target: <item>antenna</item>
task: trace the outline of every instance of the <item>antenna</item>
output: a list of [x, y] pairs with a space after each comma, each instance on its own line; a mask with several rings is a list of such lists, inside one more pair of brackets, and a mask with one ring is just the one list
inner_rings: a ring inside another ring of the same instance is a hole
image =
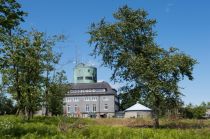
[[75, 59], [76, 65], [77, 65], [79, 61], [78, 60], [78, 47], [79, 46], [75, 45]]

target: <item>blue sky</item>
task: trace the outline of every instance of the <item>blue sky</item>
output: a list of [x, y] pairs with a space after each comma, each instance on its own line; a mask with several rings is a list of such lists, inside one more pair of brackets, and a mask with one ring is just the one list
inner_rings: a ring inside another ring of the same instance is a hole
[[21, 25], [28, 30], [32, 27], [47, 33], [48, 35], [59, 34], [63, 34], [67, 36], [67, 40], [63, 43], [59, 43], [57, 50], [63, 53], [61, 64], [69, 63], [59, 69], [64, 69], [67, 73], [69, 82], [71, 82], [73, 74], [72, 69], [74, 67], [74, 63], [68, 61], [75, 61], [76, 56], [75, 53], [76, 51], [79, 61], [94, 64], [98, 69], [98, 80], [103, 80], [111, 83], [116, 88], [121, 85], [117, 83], [115, 84], [110, 81], [111, 71], [108, 69], [100, 66], [100, 59], [95, 59], [89, 55], [92, 50], [88, 44], [89, 35], [86, 33], [92, 22], [97, 22], [104, 17], [107, 21], [111, 22], [113, 21], [112, 14], [114, 12], [120, 7], [126, 4], [133, 9], [142, 8], [146, 10], [149, 14], [149, 18], [156, 18], [157, 23], [154, 29], [158, 35], [156, 38], [157, 43], [162, 47], [167, 48], [172, 46], [177, 48], [189, 55], [198, 60], [199, 64], [195, 65], [194, 74], [195, 79], [192, 81], [185, 80], [180, 83], [180, 87], [185, 88], [181, 90], [184, 95], [183, 99], [186, 104], [190, 102], [194, 104], [199, 104], [203, 101], [210, 101], [210, 38], [210, 1], [206, 0], [158, 0], [90, 0], [17, 0], [22, 4], [23, 10], [30, 14], [25, 18], [26, 22]]

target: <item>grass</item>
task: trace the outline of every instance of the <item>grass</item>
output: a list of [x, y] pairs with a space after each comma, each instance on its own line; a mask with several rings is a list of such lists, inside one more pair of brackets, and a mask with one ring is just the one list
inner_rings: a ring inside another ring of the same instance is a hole
[[24, 120], [19, 117], [11, 116], [0, 116], [0, 138], [5, 139], [9, 139], [13, 138], [20, 139], [18, 138], [25, 139], [80, 139], [210, 139], [210, 120], [188, 120], [186, 119], [173, 121], [165, 119], [161, 119], [161, 128], [157, 129], [151, 128], [152, 121], [148, 119], [89, 119], [85, 119], [62, 117], [36, 117], [28, 122]]

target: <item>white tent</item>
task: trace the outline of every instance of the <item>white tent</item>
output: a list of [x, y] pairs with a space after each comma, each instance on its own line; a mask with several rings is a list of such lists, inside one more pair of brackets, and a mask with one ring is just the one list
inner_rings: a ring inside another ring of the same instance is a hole
[[151, 112], [153, 111], [149, 108], [143, 105], [138, 102], [137, 103], [130, 107], [125, 110], [125, 116], [123, 117], [128, 118], [139, 118], [137, 117], [144, 118], [151, 117]]
[[126, 109], [125, 111], [151, 111], [151, 109], [137, 102], [136, 104]]

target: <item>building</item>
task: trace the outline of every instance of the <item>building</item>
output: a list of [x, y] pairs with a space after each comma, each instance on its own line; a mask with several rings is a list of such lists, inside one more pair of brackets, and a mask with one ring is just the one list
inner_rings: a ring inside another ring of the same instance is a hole
[[207, 108], [204, 118], [210, 118], [210, 106], [207, 106]]
[[111, 117], [115, 116], [115, 111], [116, 113], [119, 109], [119, 100], [117, 95], [117, 91], [110, 86], [107, 82], [97, 82], [97, 70], [95, 67], [91, 66], [82, 63], [75, 66], [74, 71], [74, 83], [70, 84], [70, 88], [71, 88], [65, 96], [64, 100], [65, 104], [64, 109], [64, 113], [69, 116], [76, 117]]
[[77, 64], [74, 69], [74, 73], [73, 77], [74, 83], [96, 83], [97, 81], [97, 68], [92, 66], [87, 65], [83, 63], [79, 63], [81, 64]]
[[140, 104], [139, 103], [138, 101], [136, 104], [128, 108], [124, 111], [125, 113], [124, 118], [147, 118], [152, 117], [152, 110], [149, 108]]

